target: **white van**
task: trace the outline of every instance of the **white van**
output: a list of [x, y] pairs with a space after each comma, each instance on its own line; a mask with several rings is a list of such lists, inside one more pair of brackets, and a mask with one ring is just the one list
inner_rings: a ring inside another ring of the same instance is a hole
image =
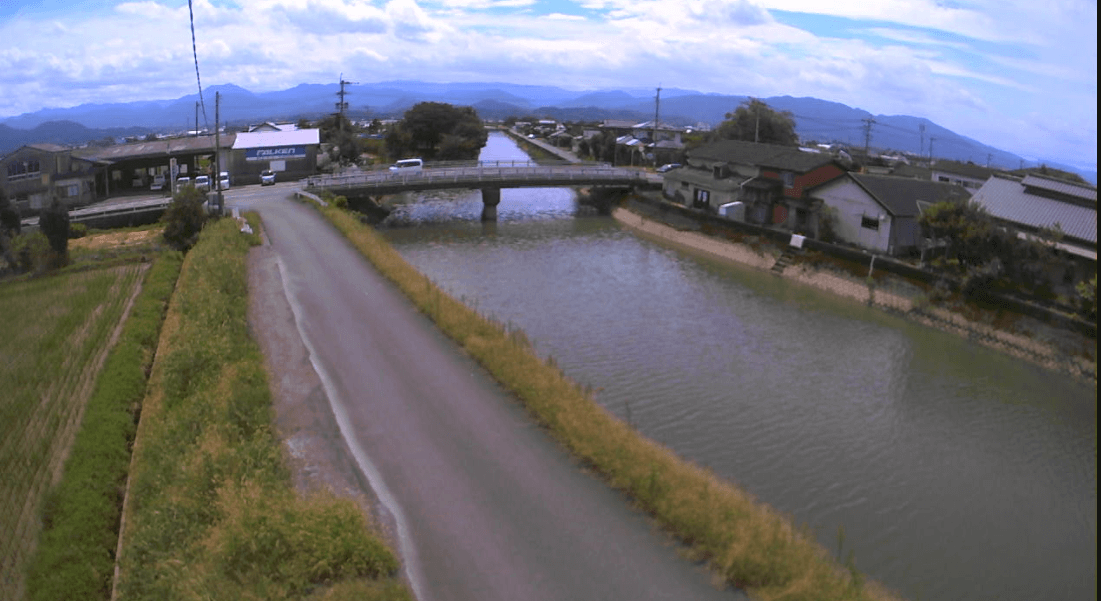
[[398, 160], [395, 164], [389, 167], [390, 172], [403, 174], [410, 173], [421, 173], [423, 166], [423, 161], [419, 158]]

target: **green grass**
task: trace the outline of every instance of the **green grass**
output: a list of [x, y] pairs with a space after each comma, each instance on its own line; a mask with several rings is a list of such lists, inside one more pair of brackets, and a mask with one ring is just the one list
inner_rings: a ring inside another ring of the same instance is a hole
[[0, 284], [0, 411], [0, 471], [3, 475], [0, 484], [0, 542], [0, 596], [18, 599], [24, 595], [24, 573], [40, 532], [43, 504], [49, 490], [58, 480], [114, 334], [144, 272], [144, 265], [132, 264], [119, 267], [58, 274]]
[[302, 498], [293, 490], [283, 449], [272, 431], [271, 399], [262, 355], [248, 333], [246, 255], [259, 236], [239, 234], [233, 221], [225, 218], [206, 227], [197, 245], [188, 252], [161, 336], [138, 431], [131, 468], [130, 495], [125, 513], [119, 591], [121, 599], [295, 599], [341, 590], [358, 581], [379, 581], [379, 586], [390, 586], [398, 567], [396, 557], [371, 530], [366, 517], [353, 500], [324, 495]]
[[728, 583], [748, 590], [756, 600], [883, 600], [897, 598], [830, 556], [809, 531], [708, 470], [685, 461], [666, 448], [646, 438], [599, 406], [584, 388], [569, 380], [555, 364], [541, 359], [522, 333], [492, 321], [447, 295], [407, 263], [384, 239], [346, 212], [335, 208], [318, 208], [384, 275], [396, 284], [413, 303], [515, 395], [540, 422], [581, 462], [603, 476], [609, 484], [627, 493], [638, 506], [689, 547], [692, 558], [705, 561]]
[[177, 252], [159, 256], [149, 271], [117, 343], [110, 353], [98, 378], [61, 481], [51, 494], [44, 513], [45, 528], [29, 571], [28, 598], [36, 600], [109, 599], [121, 508], [121, 492], [125, 487], [135, 426], [166, 307], [175, 285], [182, 258]]

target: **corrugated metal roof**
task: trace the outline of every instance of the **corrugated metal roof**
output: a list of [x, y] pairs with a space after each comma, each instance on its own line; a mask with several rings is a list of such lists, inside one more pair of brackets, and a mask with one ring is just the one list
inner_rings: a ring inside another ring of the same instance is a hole
[[69, 150], [69, 147], [51, 143], [33, 143], [26, 146], [32, 148], [48, 152], [63, 152]]
[[919, 215], [918, 201], [932, 203], [947, 201], [961, 201], [969, 198], [968, 192], [960, 186], [951, 184], [886, 175], [877, 175], [849, 173], [850, 177], [894, 216], [899, 217], [911, 217]]
[[832, 156], [824, 154], [805, 153], [794, 147], [749, 142], [734, 140], [723, 140], [689, 151], [689, 157], [699, 160], [720, 161], [744, 164], [803, 173], [808, 172], [818, 167], [834, 162]]
[[993, 217], [1032, 228], [1050, 228], [1058, 224], [1067, 236], [1097, 246], [1097, 209], [1061, 201], [1043, 196], [1028, 193], [1022, 181], [1016, 179], [995, 176], [989, 179], [973, 196], [973, 200], [985, 208]]
[[1065, 181], [1046, 178], [1032, 174], [1028, 174], [1021, 183], [1025, 187], [1033, 187], [1092, 201], [1096, 203], [1097, 199], [1097, 190], [1096, 188]]
[[320, 143], [319, 128], [286, 131], [266, 132], [248, 132], [238, 133], [232, 148], [237, 149], [262, 148], [305, 145], [316, 145]]
[[[213, 152], [215, 135], [175, 138], [102, 147], [90, 147], [74, 151], [74, 155], [92, 160], [113, 162], [123, 160], [150, 157], [157, 157], [208, 151]], [[234, 134], [227, 134], [222, 136], [220, 141], [223, 148], [231, 147], [234, 140]]]

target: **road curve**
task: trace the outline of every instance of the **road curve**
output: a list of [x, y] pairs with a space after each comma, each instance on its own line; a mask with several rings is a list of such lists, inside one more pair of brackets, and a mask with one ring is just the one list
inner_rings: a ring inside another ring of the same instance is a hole
[[710, 573], [678, 556], [674, 546], [628, 505], [624, 497], [578, 467], [487, 374], [442, 334], [312, 209], [289, 200], [286, 189], [244, 196], [239, 204], [257, 210], [278, 261], [287, 298], [348, 447], [396, 527], [406, 574], [419, 601], [468, 600], [729, 600], [747, 598], [739, 591], [715, 590]]

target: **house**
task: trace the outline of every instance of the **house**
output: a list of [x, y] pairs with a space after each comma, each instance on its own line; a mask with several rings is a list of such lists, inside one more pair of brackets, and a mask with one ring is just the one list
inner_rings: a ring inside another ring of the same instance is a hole
[[1034, 237], [1043, 231], [1058, 227], [1062, 232], [1062, 239], [1055, 243], [1056, 247], [1065, 253], [1075, 265], [1073, 272], [1065, 274], [1065, 279], [1075, 281], [1096, 272], [1097, 260], [1097, 187], [1033, 174], [1020, 178], [1004, 174], [995, 174], [973, 195], [972, 200], [984, 208], [997, 222], [1015, 229], [1021, 237]]
[[811, 197], [823, 204], [823, 215], [830, 215], [828, 226], [837, 239], [874, 251], [897, 256], [918, 250], [921, 246], [920, 203], [934, 203], [944, 201], [966, 201], [970, 194], [959, 185], [884, 175], [848, 173], [841, 177], [816, 187], [811, 192]]
[[938, 160], [931, 168], [931, 181], [949, 183], [960, 185], [973, 191], [981, 188], [986, 181], [999, 170], [968, 163], [948, 160]]
[[730, 140], [726, 140], [699, 147], [688, 151], [685, 167], [667, 172], [664, 176], [663, 192], [666, 197], [685, 205], [712, 211], [729, 203], [740, 203], [742, 219], [751, 224], [774, 226], [817, 236], [820, 203], [807, 194], [810, 189], [843, 176], [846, 172], [831, 155], [801, 151], [795, 147]]
[[74, 155], [72, 149], [54, 144], [29, 144], [16, 150], [0, 159], [0, 186], [22, 214], [36, 213], [48, 207], [55, 197], [70, 207], [82, 206], [96, 200], [96, 181], [98, 166], [95, 161]]
[[293, 123], [285, 123], [265, 122], [257, 125], [249, 126], [248, 132], [268, 132], [289, 131], [293, 131], [297, 129], [297, 124]]

